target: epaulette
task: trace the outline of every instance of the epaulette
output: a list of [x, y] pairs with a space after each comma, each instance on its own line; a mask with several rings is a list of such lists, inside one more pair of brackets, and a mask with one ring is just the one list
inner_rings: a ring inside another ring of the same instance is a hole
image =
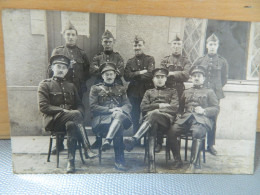
[[95, 55], [95, 56], [99, 56], [103, 54], [105, 52], [100, 52]]
[[43, 82], [51, 82], [51, 78], [43, 80]]
[[98, 83], [93, 86], [100, 86], [104, 84], [102, 83]]
[[54, 49], [57, 49], [65, 48], [65, 46], [64, 45], [60, 46], [59, 46]]
[[151, 88], [153, 89], [149, 89], [146, 91], [155, 91], [157, 89], [155, 88]]
[[85, 52], [85, 50], [80, 48], [77, 46], [76, 46], [81, 52]]
[[223, 57], [219, 55], [218, 56], [219, 58], [224, 60], [225, 61], [227, 60]]
[[170, 58], [170, 55], [166, 56], [162, 59], [164, 59]]

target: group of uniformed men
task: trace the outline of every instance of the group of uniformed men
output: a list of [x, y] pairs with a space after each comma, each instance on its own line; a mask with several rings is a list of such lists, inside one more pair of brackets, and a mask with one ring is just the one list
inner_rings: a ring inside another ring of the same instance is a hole
[[[180, 146], [177, 139], [180, 134], [191, 130], [193, 139], [190, 167], [192, 169], [201, 168], [198, 161], [203, 139], [208, 135], [208, 151], [215, 156], [217, 152], [213, 146], [215, 142], [216, 121], [219, 110], [219, 100], [224, 97], [222, 87], [227, 83], [228, 66], [227, 61], [216, 53], [220, 42], [213, 33], [207, 40], [207, 54], [199, 59], [191, 66], [189, 60], [182, 55], [183, 42], [177, 35], [172, 42], [172, 54], [162, 59], [160, 68], [155, 68], [155, 59], [151, 56], [144, 54], [145, 42], [141, 37], [135, 35], [133, 46], [135, 56], [128, 60], [125, 67], [123, 59], [119, 53], [113, 51], [114, 39], [112, 33], [106, 30], [102, 37], [102, 44], [104, 51], [96, 55], [90, 63], [85, 52], [76, 46], [78, 34], [74, 26], [69, 21], [63, 33], [66, 44], [55, 49], [52, 54], [48, 70], [50, 78], [42, 81], [39, 85], [38, 92], [39, 109], [43, 114], [44, 129], [51, 131], [65, 131], [67, 135], [68, 157], [67, 173], [75, 173], [75, 153], [77, 140], [81, 140], [86, 158], [94, 158], [98, 155], [92, 151], [97, 142], [91, 146], [84, 128], [84, 108], [82, 102], [83, 94], [87, 91], [86, 80], [91, 75], [96, 76], [96, 81], [90, 90], [89, 101], [92, 118], [92, 129], [94, 134], [106, 136], [102, 146], [103, 151], [110, 150], [112, 140], [115, 156], [115, 168], [121, 171], [127, 171], [124, 155], [124, 150], [131, 151], [134, 147], [147, 132], [149, 133], [149, 145], [155, 145], [155, 152], [160, 152], [163, 141], [163, 135], [167, 134], [169, 146], [175, 160], [171, 168], [176, 169], [183, 167], [180, 152]], [[123, 139], [123, 131], [128, 128], [133, 125], [134, 136]], [[185, 90], [184, 84], [190, 78], [194, 86], [189, 89]], [[64, 150], [63, 140], [59, 143], [59, 149]], [[123, 84], [122, 77], [129, 83], [128, 88]]]

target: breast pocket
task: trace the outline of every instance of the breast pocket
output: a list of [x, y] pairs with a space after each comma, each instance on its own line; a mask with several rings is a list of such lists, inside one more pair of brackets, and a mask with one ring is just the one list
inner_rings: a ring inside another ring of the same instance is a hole
[[50, 103], [54, 105], [59, 106], [59, 103], [60, 105], [63, 101], [63, 93], [61, 92], [50, 92]]
[[198, 97], [198, 101], [199, 103], [202, 107], [207, 106], [207, 96], [206, 95], [202, 95]]
[[64, 94], [66, 101], [66, 103], [70, 104], [74, 105], [73, 104], [75, 100], [75, 96], [74, 92], [65, 92]]
[[98, 101], [101, 105], [102, 104], [107, 101], [108, 101], [108, 95], [104, 93], [99, 93], [98, 96]]

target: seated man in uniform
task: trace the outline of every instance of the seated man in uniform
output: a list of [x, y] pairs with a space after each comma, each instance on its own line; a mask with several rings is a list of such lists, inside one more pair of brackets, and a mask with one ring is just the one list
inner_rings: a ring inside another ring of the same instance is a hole
[[44, 80], [39, 84], [38, 91], [38, 103], [40, 111], [43, 113], [43, 117], [44, 126], [47, 131], [55, 131], [59, 132], [64, 131], [67, 133], [68, 159], [67, 173], [71, 173], [75, 171], [75, 166], [74, 162], [75, 158], [75, 152], [77, 143], [77, 139], [81, 138], [86, 158], [92, 158], [98, 156], [90, 150], [90, 146], [88, 138], [83, 126], [83, 121], [84, 110], [83, 105], [80, 99], [76, 88], [73, 84], [69, 82], [64, 78], [68, 71], [70, 64], [70, 59], [65, 56], [61, 55], [55, 55], [50, 58], [50, 62], [52, 65], [53, 77], [49, 79]]
[[110, 150], [112, 139], [113, 141], [115, 156], [115, 168], [121, 171], [126, 171], [125, 161], [124, 156], [123, 133], [123, 129], [128, 129], [132, 124], [130, 116], [131, 106], [127, 98], [126, 91], [125, 87], [115, 82], [116, 77], [117, 73], [115, 64], [111, 62], [104, 62], [100, 67], [100, 72], [103, 79], [103, 82], [92, 86], [90, 92], [90, 108], [93, 115], [92, 123], [92, 127], [93, 131], [96, 135], [101, 134], [106, 134], [106, 138], [104, 143], [102, 146], [102, 151]]
[[[170, 126], [174, 121], [179, 108], [178, 95], [176, 89], [172, 88], [166, 88], [165, 84], [167, 80], [168, 70], [164, 68], [157, 68], [152, 71], [153, 77], [153, 81], [155, 88], [147, 90], [144, 95], [143, 99], [141, 103], [141, 110], [144, 116], [143, 122], [138, 130], [133, 137], [124, 139], [125, 149], [130, 152], [138, 142], [138, 141], [148, 130], [150, 133], [150, 138], [149, 144], [154, 143], [156, 135], [158, 130], [163, 131], [167, 131]], [[153, 167], [149, 170], [152, 171]]]
[[200, 151], [202, 147], [202, 142], [208, 132], [212, 130], [214, 119], [217, 115], [219, 111], [218, 101], [217, 97], [212, 89], [208, 89], [203, 86], [205, 79], [205, 75], [206, 69], [202, 66], [193, 66], [190, 71], [191, 78], [193, 85], [193, 87], [184, 91], [180, 101], [180, 110], [182, 114], [176, 121], [174, 125], [170, 129], [168, 132], [169, 145], [174, 157], [175, 161], [173, 167], [174, 169], [181, 168], [183, 164], [181, 159], [180, 152], [180, 146], [176, 138], [182, 133], [188, 131], [192, 131], [192, 149], [190, 166], [191, 170], [196, 170], [194, 169], [200, 168], [199, 159]]

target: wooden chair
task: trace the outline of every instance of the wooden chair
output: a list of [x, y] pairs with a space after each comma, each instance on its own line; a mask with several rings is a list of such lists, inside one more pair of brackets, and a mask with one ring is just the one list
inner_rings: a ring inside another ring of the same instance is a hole
[[[191, 140], [192, 142], [192, 131], [188, 131], [185, 133], [180, 135], [179, 138], [179, 143], [181, 148], [181, 139], [185, 140], [185, 161], [187, 161], [187, 157], [188, 145], [188, 141]], [[205, 148], [205, 139], [203, 139], [202, 151], [203, 153], [203, 163], [206, 163]]]
[[[56, 166], [58, 169], [59, 165], [59, 155], [60, 151], [59, 148], [59, 144], [57, 144], [61, 141], [58, 141], [62, 138], [60, 137], [64, 137], [64, 139], [67, 139], [66, 132], [56, 132], [52, 131], [50, 136], [49, 147], [47, 159], [47, 162], [50, 162], [50, 160], [52, 145], [53, 139], [57, 140], [56, 141], [56, 162], [57, 164]], [[82, 149], [82, 143], [79, 141], [77, 141], [77, 145], [76, 149], [79, 149], [79, 151], [82, 163], [85, 164], [85, 162], [83, 158]]]
[[[148, 138], [149, 140], [149, 132], [147, 132], [144, 137], [144, 144], [145, 150], [144, 163], [146, 163], [146, 159], [149, 157], [151, 149], [148, 148], [150, 148]], [[171, 159], [169, 143], [168, 142], [168, 138], [166, 134], [163, 134], [163, 138], [166, 138], [165, 155], [166, 165], [168, 165], [168, 161]], [[154, 161], [154, 165], [156, 171], [155, 155], [155, 150], [154, 152], [155, 146], [155, 144], [153, 147], [153, 155], [151, 155], [155, 158], [153, 159]], [[150, 166], [150, 162], [148, 159], [148, 171]], [[156, 144], [156, 141], [155, 142]]]

